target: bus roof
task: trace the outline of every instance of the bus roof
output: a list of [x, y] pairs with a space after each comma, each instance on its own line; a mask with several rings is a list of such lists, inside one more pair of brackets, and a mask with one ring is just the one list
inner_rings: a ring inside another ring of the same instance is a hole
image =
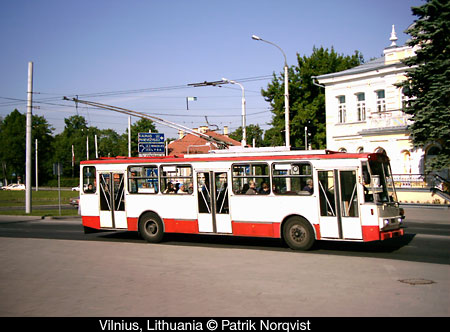
[[80, 164], [84, 165], [103, 164], [120, 164], [143, 163], [174, 163], [210, 161], [240, 161], [263, 160], [278, 160], [282, 159], [286, 160], [302, 159], [306, 160], [311, 159], [367, 159], [385, 161], [389, 161], [388, 157], [380, 153], [352, 153], [336, 152], [328, 150], [293, 150], [283, 147], [255, 148], [234, 147], [224, 150], [213, 150], [206, 154], [186, 154], [166, 156], [138, 157], [126, 157], [122, 156], [112, 157], [102, 157], [97, 159], [81, 161]]

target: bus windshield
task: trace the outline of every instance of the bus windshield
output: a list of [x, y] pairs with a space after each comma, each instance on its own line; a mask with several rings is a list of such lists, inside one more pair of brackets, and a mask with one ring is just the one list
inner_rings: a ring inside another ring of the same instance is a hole
[[[370, 178], [368, 183], [366, 184], [370, 185], [370, 190], [373, 197], [374, 202], [382, 203], [386, 203], [397, 202], [397, 198], [396, 194], [392, 175], [390, 165], [388, 161], [380, 161], [369, 161], [369, 168]], [[365, 178], [365, 182], [367, 181]]]

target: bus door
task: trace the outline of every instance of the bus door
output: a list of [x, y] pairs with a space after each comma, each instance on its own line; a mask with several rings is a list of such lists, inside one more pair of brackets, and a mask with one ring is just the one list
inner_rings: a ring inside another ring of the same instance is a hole
[[228, 171], [197, 171], [197, 189], [198, 211], [198, 217], [199, 233], [232, 233], [231, 219], [229, 211], [229, 200]]
[[108, 228], [121, 228], [128, 229], [127, 221], [125, 209], [125, 201], [124, 182], [125, 180], [124, 173], [112, 172], [99, 172], [99, 181], [100, 203], [100, 226]]
[[318, 178], [320, 207], [319, 220], [321, 237], [326, 238], [349, 239], [362, 239], [362, 227], [360, 219], [359, 205], [357, 185], [357, 168], [341, 170], [337, 169], [321, 170], [318, 171]]

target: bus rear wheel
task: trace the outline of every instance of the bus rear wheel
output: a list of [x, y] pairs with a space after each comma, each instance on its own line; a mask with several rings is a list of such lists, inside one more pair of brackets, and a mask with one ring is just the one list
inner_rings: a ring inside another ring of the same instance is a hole
[[160, 218], [156, 214], [152, 213], [146, 213], [141, 216], [139, 223], [139, 231], [143, 239], [151, 243], [156, 243], [161, 242], [164, 234], [164, 229], [163, 224]]
[[307, 250], [311, 248], [315, 241], [315, 237], [314, 232], [310, 224], [306, 219], [299, 217], [290, 217], [287, 221], [283, 229], [284, 240], [291, 249], [296, 250]]

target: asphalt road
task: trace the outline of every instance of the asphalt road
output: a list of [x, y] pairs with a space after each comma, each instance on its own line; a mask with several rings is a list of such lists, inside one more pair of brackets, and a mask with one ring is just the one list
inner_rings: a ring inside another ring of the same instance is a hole
[[374, 243], [319, 242], [310, 252], [294, 252], [278, 240], [216, 236], [169, 235], [162, 244], [147, 244], [133, 232], [115, 232], [84, 234], [79, 218], [47, 219], [28, 217], [0, 217], [0, 316], [304, 316], [450, 316], [450, 224], [447, 210], [426, 210], [415, 210], [406, 224], [406, 234], [403, 238]]

